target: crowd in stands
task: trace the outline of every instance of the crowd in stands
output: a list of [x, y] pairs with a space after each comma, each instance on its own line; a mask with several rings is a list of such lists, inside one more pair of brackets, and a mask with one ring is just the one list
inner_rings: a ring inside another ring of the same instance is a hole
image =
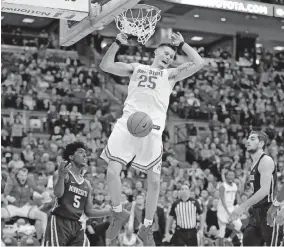
[[[99, 157], [119, 113], [113, 109], [104, 92], [105, 76], [95, 67], [84, 66], [77, 60], [54, 57], [38, 52], [25, 52], [23, 53], [2, 53], [2, 70], [1, 74], [2, 84], [2, 110], [9, 109], [2, 114], [1, 159], [2, 178], [1, 182], [2, 196], [8, 179], [22, 170], [24, 179], [32, 178], [38, 187], [50, 193], [44, 196], [33, 193], [33, 199], [24, 201], [37, 206], [40, 210], [48, 215], [52, 207], [54, 197], [52, 192], [53, 184], [52, 176], [62, 158], [61, 154], [65, 145], [76, 140], [86, 143], [89, 158], [88, 169], [84, 171], [85, 177], [90, 180], [93, 190], [95, 208], [110, 207], [110, 198], [107, 193], [106, 178], [106, 164]], [[174, 200], [178, 198], [182, 184], [189, 184], [192, 196], [198, 200], [207, 214], [205, 233], [205, 245], [209, 245], [217, 238], [218, 226], [216, 211], [216, 201], [219, 199], [217, 189], [228, 169], [234, 170], [239, 191], [237, 203], [240, 203], [250, 196], [251, 190], [247, 183], [250, 160], [245, 150], [245, 141], [253, 126], [264, 129], [269, 137], [270, 141], [266, 151], [273, 157], [278, 166], [279, 188], [284, 181], [284, 131], [277, 126], [283, 126], [284, 79], [283, 74], [263, 68], [258, 74], [248, 74], [230, 60], [223, 58], [216, 61], [210, 60], [210, 65], [194, 76], [176, 85], [170, 100], [172, 111], [182, 118], [209, 120], [207, 134], [201, 134], [194, 125], [188, 128], [187, 137], [189, 141], [186, 146], [186, 162], [180, 161], [170, 142], [173, 133], [167, 128], [163, 134], [164, 149], [159, 207], [163, 209], [157, 218], [159, 222], [156, 231], [160, 232], [162, 242], [165, 229], [161, 219], [166, 217]], [[133, 210], [134, 218], [133, 226], [128, 226], [119, 238], [117, 244], [123, 245], [132, 241], [141, 245], [135, 233], [142, 221], [146, 187], [145, 174], [129, 168], [121, 173], [123, 188], [122, 200], [125, 208], [131, 210], [134, 200], [136, 203]], [[40, 227], [41, 222], [25, 218], [17, 217], [11, 220], [6, 219], [3, 239], [7, 246], [19, 242], [20, 246], [37, 245], [42, 236], [35, 236], [35, 227]], [[99, 232], [96, 226], [103, 220], [91, 220], [86, 229], [92, 244], [104, 245], [103, 237], [107, 224], [101, 230], [101, 235], [94, 234]], [[123, 61], [143, 61], [147, 64], [152, 60], [146, 57], [151, 53], [138, 48], [134, 57], [132, 53], [117, 58]], [[2, 197], [2, 208], [6, 203], [21, 206], [21, 194], [14, 194], [16, 201]], [[33, 131], [39, 126], [38, 121], [43, 124], [39, 132]], [[221, 52], [214, 52], [214, 58], [220, 58]], [[39, 118], [33, 118], [32, 112], [37, 112]], [[264, 68], [268, 59], [260, 62]], [[248, 218], [246, 214], [242, 218], [243, 222]], [[245, 126], [239, 128], [235, 123]]]

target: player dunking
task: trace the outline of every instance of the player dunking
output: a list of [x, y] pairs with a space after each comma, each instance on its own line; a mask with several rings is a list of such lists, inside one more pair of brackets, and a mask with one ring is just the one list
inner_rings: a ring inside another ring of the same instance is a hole
[[[219, 189], [220, 199], [217, 210], [218, 221], [219, 227], [219, 245], [223, 247], [223, 240], [225, 236], [227, 223], [228, 225], [229, 223], [229, 218], [230, 214], [234, 211], [235, 208], [234, 204], [236, 199], [236, 195], [238, 190], [236, 183], [234, 183], [235, 175], [234, 171], [229, 170], [226, 174], [226, 181], [221, 184]], [[237, 219], [232, 222], [231, 222], [234, 227], [235, 232], [240, 232], [242, 225], [241, 219]]]
[[[155, 57], [152, 65], [144, 65], [137, 63], [129, 63], [115, 62], [115, 56], [119, 49], [120, 44], [127, 44], [127, 34], [120, 33], [103, 58], [100, 67], [103, 71], [119, 76], [126, 77], [130, 77], [130, 82], [128, 88], [128, 96], [124, 105], [123, 116], [119, 119], [115, 125], [112, 133], [109, 138], [107, 145], [100, 156], [108, 162], [107, 178], [108, 186], [113, 208], [116, 213], [113, 218], [106, 235], [107, 239], [112, 240], [118, 236], [121, 228], [127, 221], [129, 217], [129, 212], [122, 210], [121, 199], [121, 185], [120, 174], [123, 167], [130, 163], [135, 168], [147, 173], [148, 187], [146, 198], [146, 213], [144, 223], [139, 230], [138, 235], [142, 240], [145, 245], [155, 245], [151, 226], [153, 222], [153, 218], [156, 211], [159, 193], [162, 151], [162, 133], [165, 127], [166, 115], [169, 103], [169, 97], [176, 82], [185, 79], [200, 70], [204, 65], [204, 61], [195, 50], [185, 43], [181, 33], [172, 34], [172, 45], [163, 43], [155, 51]], [[137, 111], [146, 112], [152, 119], [155, 127], [149, 135], [143, 138], [137, 138], [133, 136], [128, 132], [126, 124], [129, 116]], [[189, 62], [183, 64], [176, 68], [167, 69], [171, 64], [176, 54], [176, 47], [180, 48], [185, 52], [188, 57]]]
[[[243, 239], [243, 246], [260, 246], [266, 244], [266, 246], [275, 246], [275, 238], [273, 238], [273, 227], [269, 226], [266, 219], [268, 210], [272, 203], [277, 182], [277, 171], [276, 166], [272, 158], [264, 153], [264, 149], [268, 138], [264, 132], [256, 131], [251, 132], [247, 141], [247, 150], [252, 158], [253, 164], [251, 169], [250, 178], [251, 185], [253, 186], [253, 195], [245, 202], [238, 207], [231, 215], [231, 220], [238, 218], [245, 210], [249, 209], [250, 215], [248, 224], [244, 230]], [[281, 236], [278, 240], [278, 245], [280, 242]]]
[[54, 179], [54, 193], [57, 198], [52, 214], [47, 226], [44, 242], [44, 246], [89, 246], [89, 242], [85, 234], [85, 224], [87, 217], [94, 218], [109, 216], [112, 214], [112, 210], [97, 210], [93, 209], [92, 196], [92, 190], [89, 182], [81, 176], [81, 171], [87, 164], [86, 150], [84, 144], [80, 142], [73, 142], [75, 143], [68, 144], [65, 149], [62, 156], [64, 161], [60, 164], [57, 178]]

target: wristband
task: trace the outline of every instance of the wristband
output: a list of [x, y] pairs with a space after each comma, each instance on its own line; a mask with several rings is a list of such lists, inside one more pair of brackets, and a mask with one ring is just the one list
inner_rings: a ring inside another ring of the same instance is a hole
[[116, 43], [120, 46], [122, 43], [117, 39], [116, 38], [115, 43]]
[[178, 49], [182, 49], [182, 48], [185, 43], [184, 41], [183, 41], [179, 44]]

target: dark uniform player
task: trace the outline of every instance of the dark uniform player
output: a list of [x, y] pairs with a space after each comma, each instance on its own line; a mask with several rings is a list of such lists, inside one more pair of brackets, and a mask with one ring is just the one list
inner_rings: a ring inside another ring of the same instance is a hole
[[[277, 183], [277, 169], [272, 158], [264, 153], [264, 149], [267, 142], [267, 136], [264, 132], [252, 131], [247, 141], [247, 151], [249, 152], [253, 162], [250, 175], [250, 182], [253, 187], [253, 195], [231, 214], [231, 220], [232, 220], [238, 217], [247, 209], [249, 209], [250, 216], [248, 224], [244, 229], [243, 246], [260, 246], [266, 244], [266, 246], [275, 245], [275, 237], [273, 237], [273, 227], [269, 226], [266, 219], [268, 210], [272, 203], [275, 191], [275, 187]], [[281, 237], [277, 239], [280, 244]], [[281, 232], [279, 236], [283, 236]]]
[[85, 234], [85, 228], [87, 217], [103, 217], [112, 215], [112, 210], [97, 210], [93, 209], [91, 187], [88, 181], [81, 176], [81, 169], [87, 165], [87, 158], [84, 144], [80, 142], [75, 142], [67, 145], [63, 153], [63, 159], [66, 160], [61, 163], [58, 172], [58, 177], [54, 183], [54, 193], [57, 198], [55, 205], [52, 211], [52, 215], [48, 223], [45, 235], [44, 246], [89, 246], [89, 242]]

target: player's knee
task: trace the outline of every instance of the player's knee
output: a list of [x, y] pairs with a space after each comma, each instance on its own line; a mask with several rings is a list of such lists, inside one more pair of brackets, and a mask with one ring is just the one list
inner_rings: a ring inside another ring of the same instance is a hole
[[114, 161], [110, 161], [108, 165], [107, 174], [107, 176], [113, 177], [114, 176], [118, 176], [119, 178], [122, 169], [122, 165], [118, 162]]

